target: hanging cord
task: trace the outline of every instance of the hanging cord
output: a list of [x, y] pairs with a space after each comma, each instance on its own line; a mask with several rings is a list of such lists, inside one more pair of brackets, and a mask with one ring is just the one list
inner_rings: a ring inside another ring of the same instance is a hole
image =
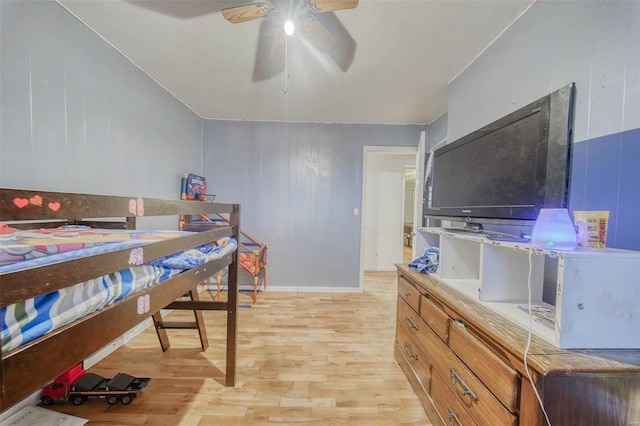
[[529, 316], [528, 337], [527, 342], [524, 353], [524, 365], [525, 371], [545, 417], [547, 425], [551, 426], [551, 424], [544, 406], [540, 396], [535, 385], [527, 364], [528, 353], [530, 349], [532, 334], [533, 318], [531, 305], [532, 305], [531, 277], [532, 273], [532, 251], [529, 251], [529, 257], [528, 288], [528, 304]]
[[283, 94], [287, 95], [288, 89], [289, 72], [288, 69], [288, 42], [289, 36], [285, 34], [285, 86], [282, 90]]

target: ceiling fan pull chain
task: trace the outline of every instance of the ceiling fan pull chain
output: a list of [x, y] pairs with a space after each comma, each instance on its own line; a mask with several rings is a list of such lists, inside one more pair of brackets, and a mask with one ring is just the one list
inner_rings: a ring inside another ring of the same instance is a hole
[[289, 72], [288, 67], [288, 40], [289, 36], [285, 36], [285, 86], [282, 90], [283, 94], [287, 95], [288, 89]]

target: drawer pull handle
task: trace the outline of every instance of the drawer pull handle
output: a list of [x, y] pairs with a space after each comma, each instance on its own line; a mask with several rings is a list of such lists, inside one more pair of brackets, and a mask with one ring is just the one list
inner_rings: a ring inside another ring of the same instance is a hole
[[418, 357], [413, 350], [408, 342], [405, 342], [404, 346], [406, 350], [407, 350], [410, 357], [417, 361], [418, 359]]
[[409, 298], [410, 294], [411, 293], [406, 292], [408, 293], [404, 293], [404, 298], [407, 299]]
[[[463, 395], [470, 395], [475, 401], [479, 401], [476, 395], [462, 379], [454, 370], [455, 369], [450, 369], [450, 374], [451, 380], [453, 384], [457, 391]], [[462, 392], [457, 384], [458, 383], [463, 387]]]
[[419, 328], [411, 318], [407, 315], [405, 315], [405, 320], [409, 323], [410, 327], [416, 330], [416, 331], [420, 329]]
[[[453, 411], [449, 408], [448, 411], [449, 422], [450, 426], [463, 426], [462, 424]], [[454, 423], [455, 420], [455, 425]]]

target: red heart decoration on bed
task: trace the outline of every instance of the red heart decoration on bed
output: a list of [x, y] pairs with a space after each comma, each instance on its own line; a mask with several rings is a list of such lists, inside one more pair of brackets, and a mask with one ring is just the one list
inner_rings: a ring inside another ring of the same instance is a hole
[[13, 201], [13, 202], [17, 207], [22, 208], [28, 205], [29, 204], [29, 200], [20, 198], [15, 198]]
[[56, 211], [58, 211], [61, 206], [60, 203], [56, 202], [51, 202], [47, 204], [49, 208], [50, 209], [55, 212]]
[[29, 202], [34, 205], [38, 206], [42, 206], [42, 197], [38, 195], [35, 196], [29, 199]]

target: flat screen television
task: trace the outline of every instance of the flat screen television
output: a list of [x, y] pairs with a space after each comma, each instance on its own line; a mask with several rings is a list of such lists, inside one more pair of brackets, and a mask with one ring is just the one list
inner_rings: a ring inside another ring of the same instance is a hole
[[541, 208], [565, 208], [568, 203], [568, 196], [573, 120], [573, 109], [575, 85], [572, 83], [434, 151], [428, 169], [425, 192], [424, 217], [478, 224], [486, 223], [522, 225], [533, 224]]

